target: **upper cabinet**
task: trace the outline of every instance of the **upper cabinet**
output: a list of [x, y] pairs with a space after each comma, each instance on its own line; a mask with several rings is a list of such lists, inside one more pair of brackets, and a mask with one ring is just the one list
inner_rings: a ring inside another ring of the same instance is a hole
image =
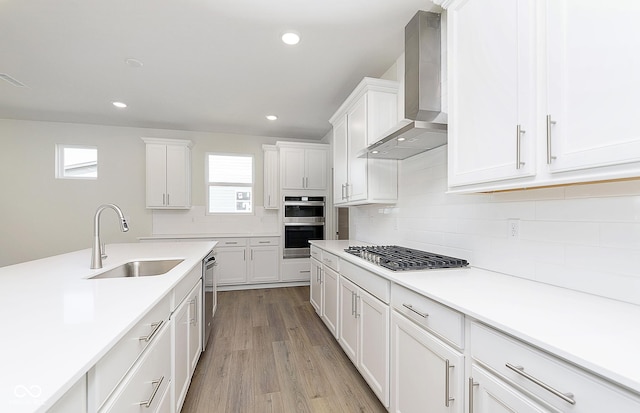
[[278, 142], [277, 145], [279, 149], [280, 161], [280, 173], [281, 189], [286, 190], [318, 190], [322, 191], [326, 190], [327, 184], [327, 159], [328, 145], [320, 144], [312, 144], [288, 142]]
[[169, 209], [183, 209], [191, 207], [191, 150], [192, 142], [188, 140], [182, 140], [151, 138], [142, 138], [146, 145], [146, 208]]
[[571, 0], [521, 0], [510, 2], [495, 0], [456, 0], [448, 3], [449, 131], [449, 185], [452, 191], [467, 192], [500, 190], [634, 177], [640, 176], [640, 135], [629, 121], [636, 116], [635, 94], [640, 88], [640, 56], [627, 51], [640, 48], [640, 30], [635, 22], [640, 21], [640, 7], [625, 0], [608, 1], [603, 10], [590, 2]]
[[279, 209], [279, 174], [278, 151], [276, 145], [263, 145], [264, 163], [264, 209]]
[[354, 205], [376, 203], [388, 203], [397, 201], [397, 160], [370, 159], [358, 156], [366, 147], [376, 142], [384, 132], [396, 124], [398, 111], [397, 106], [398, 82], [380, 79], [364, 78], [330, 120], [333, 126], [334, 205]]

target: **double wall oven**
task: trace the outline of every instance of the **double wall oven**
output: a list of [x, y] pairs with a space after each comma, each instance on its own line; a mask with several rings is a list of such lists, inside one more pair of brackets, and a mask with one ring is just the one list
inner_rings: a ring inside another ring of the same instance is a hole
[[325, 197], [319, 196], [285, 196], [283, 206], [283, 225], [284, 243], [283, 258], [304, 258], [310, 256], [310, 251], [309, 240], [323, 240], [325, 232]]

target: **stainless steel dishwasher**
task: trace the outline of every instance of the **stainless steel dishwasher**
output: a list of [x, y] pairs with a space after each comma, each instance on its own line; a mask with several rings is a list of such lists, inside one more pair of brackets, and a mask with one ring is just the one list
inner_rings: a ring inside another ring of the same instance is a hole
[[215, 281], [215, 272], [214, 270], [216, 265], [215, 252], [212, 250], [203, 260], [203, 280], [204, 284], [203, 293], [204, 312], [203, 319], [203, 351], [205, 351], [212, 327], [213, 316], [216, 306], [217, 295]]

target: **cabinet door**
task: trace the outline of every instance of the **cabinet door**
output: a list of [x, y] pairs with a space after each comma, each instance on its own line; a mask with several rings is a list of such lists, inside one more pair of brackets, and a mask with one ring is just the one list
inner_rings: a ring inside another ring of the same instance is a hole
[[363, 290], [359, 290], [356, 308], [356, 316], [360, 324], [360, 331], [358, 359], [358, 366], [363, 376], [375, 393], [385, 406], [389, 406], [389, 306], [385, 304]]
[[[460, 413], [464, 411], [464, 357], [460, 354], [403, 316], [394, 312], [391, 317], [391, 413], [420, 413], [424, 412], [437, 413]], [[449, 394], [446, 393], [448, 379]], [[447, 372], [447, 360], [449, 368]]]
[[305, 189], [317, 189], [322, 190], [326, 189], [327, 183], [326, 175], [327, 167], [327, 151], [322, 149], [307, 149], [305, 152], [305, 174], [306, 178], [305, 185]]
[[339, 288], [339, 274], [327, 266], [323, 266], [322, 283], [322, 318], [326, 325], [333, 335], [337, 338], [338, 324]]
[[218, 285], [231, 284], [237, 284], [246, 283], [247, 279], [246, 248], [244, 247], [225, 247], [217, 250], [216, 261], [217, 265], [216, 270], [216, 277]]
[[362, 200], [367, 198], [367, 158], [358, 158], [357, 154], [362, 150], [367, 147], [367, 100], [365, 94], [357, 102], [347, 113], [348, 153], [348, 198], [350, 202]]
[[146, 197], [147, 207], [166, 207], [166, 145], [156, 144], [146, 144]]
[[264, 247], [251, 247], [249, 254], [251, 273], [251, 282], [271, 282], [279, 280], [279, 273], [278, 269], [279, 259], [279, 246], [266, 246]]
[[546, 0], [548, 73], [548, 113], [555, 124], [550, 125], [551, 133], [551, 155], [555, 157], [550, 164], [551, 171], [558, 172], [640, 161], [640, 134], [633, 120], [638, 117], [638, 105], [637, 98], [640, 87], [640, 54], [633, 52], [640, 49], [640, 34], [638, 28], [640, 17], [640, 4], [624, 0], [607, 1], [605, 10], [597, 8], [593, 2], [573, 0]]
[[333, 196], [334, 204], [336, 205], [345, 203], [347, 200], [346, 189], [347, 191], [346, 185], [348, 181], [348, 162], [347, 131], [347, 123], [346, 116], [343, 116], [333, 127]]
[[190, 206], [190, 182], [189, 178], [190, 174], [190, 164], [189, 160], [190, 156], [190, 151], [188, 147], [179, 145], [167, 145], [166, 150], [166, 197], [167, 195], [166, 205], [173, 207], [181, 207]]
[[356, 353], [358, 346], [358, 321], [355, 315], [356, 302], [358, 289], [353, 283], [341, 277], [339, 282], [340, 284], [340, 294], [339, 341], [346, 354], [357, 367], [357, 363]]
[[279, 200], [278, 161], [278, 153], [275, 147], [272, 149], [264, 149], [264, 209], [279, 209]]
[[189, 355], [188, 359], [189, 377], [193, 375], [202, 350], [202, 283], [199, 283], [190, 295], [188, 299], [189, 309], [189, 326], [188, 341]]
[[534, 0], [470, 0], [457, 2], [448, 9], [450, 86], [449, 110], [452, 121], [449, 125], [449, 185], [453, 186], [484, 182], [489, 182], [534, 175], [536, 171], [535, 162], [535, 76]]
[[476, 413], [550, 413], [550, 410], [546, 409], [498, 378], [474, 364], [471, 370], [474, 384], [470, 394], [473, 398], [469, 401], [473, 405], [468, 409]]
[[190, 381], [189, 367], [189, 339], [190, 307], [189, 298], [186, 298], [176, 310], [173, 316], [172, 326], [173, 330], [174, 352], [174, 398], [176, 405], [176, 412], [180, 411], [182, 405], [187, 392]]
[[281, 174], [282, 189], [304, 189], [305, 179], [305, 150], [296, 148], [280, 148], [281, 166], [280, 170]]
[[322, 284], [321, 280], [322, 276], [322, 266], [316, 259], [310, 258], [311, 268], [310, 291], [310, 302], [319, 316], [322, 316]]

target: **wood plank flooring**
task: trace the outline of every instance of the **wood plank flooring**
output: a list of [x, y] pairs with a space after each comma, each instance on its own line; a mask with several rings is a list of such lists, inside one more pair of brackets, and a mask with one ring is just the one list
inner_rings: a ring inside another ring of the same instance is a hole
[[319, 413], [360, 412], [373, 413], [386, 411], [315, 312], [309, 301], [309, 287], [292, 287], [218, 292], [218, 307], [207, 351], [202, 354], [184, 404], [182, 413], [275, 413], [308, 412]]

